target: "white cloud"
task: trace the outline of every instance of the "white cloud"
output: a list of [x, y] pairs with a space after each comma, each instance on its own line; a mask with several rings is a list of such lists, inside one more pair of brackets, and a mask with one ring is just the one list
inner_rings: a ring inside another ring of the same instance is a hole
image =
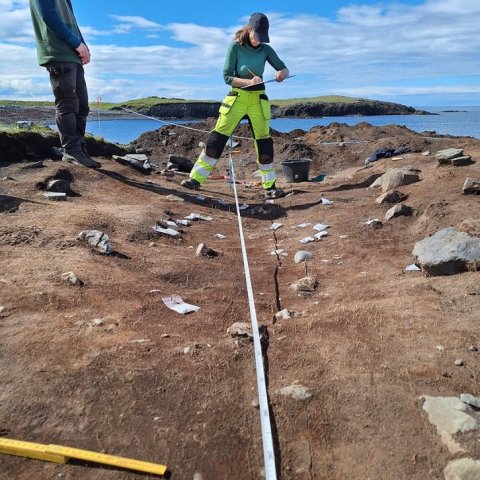
[[[472, 98], [479, 99], [478, 87], [480, 74], [478, 25], [480, 21], [480, 3], [467, 0], [428, 0], [419, 5], [385, 2], [374, 5], [351, 4], [338, 10], [336, 19], [312, 15], [269, 12], [271, 44], [297, 77], [284, 84], [269, 86], [272, 98], [282, 98], [337, 93], [359, 96], [384, 97], [395, 101], [396, 97], [431, 93], [439, 96], [472, 93]], [[225, 51], [235, 30], [249, 19], [240, 18], [237, 25], [227, 25], [223, 28], [203, 26], [192, 23], [172, 23], [163, 25], [142, 17], [111, 15], [116, 24], [108, 30], [102, 31], [88, 26], [81, 27], [92, 51], [92, 63], [86, 68], [91, 94], [95, 96], [99, 94], [109, 101], [151, 95], [191, 98], [220, 98], [227, 89], [223, 82], [222, 73]], [[32, 40], [31, 23], [27, 0], [0, 0], [0, 99], [8, 91], [25, 89], [30, 85], [34, 93], [38, 85], [19, 82], [39, 76]], [[114, 43], [114, 34], [140, 33], [149, 39], [150, 45], [121, 46]], [[264, 77], [271, 78], [274, 72], [268, 66]], [[45, 82], [38, 84], [39, 93], [44, 91]], [[18, 81], [15, 85], [10, 72], [14, 72]], [[170, 36], [168, 43], [162, 40]], [[103, 41], [109, 35], [109, 42]]]
[[110, 17], [118, 21], [119, 23], [115, 28], [113, 32], [116, 33], [128, 33], [132, 30], [161, 30], [162, 26], [159, 24], [138, 16], [128, 16], [110, 15]]

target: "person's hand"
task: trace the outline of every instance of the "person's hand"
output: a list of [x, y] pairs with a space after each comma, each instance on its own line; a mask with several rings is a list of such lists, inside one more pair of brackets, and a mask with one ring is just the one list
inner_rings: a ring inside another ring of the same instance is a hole
[[90, 60], [90, 52], [88, 48], [84, 43], [80, 43], [80, 44], [76, 49], [77, 54], [78, 54], [83, 65], [89, 64]]
[[251, 80], [250, 78], [250, 85], [253, 85], [258, 84], [263, 82], [262, 78], [255, 75]]
[[275, 78], [277, 82], [281, 82], [286, 78], [290, 75], [289, 74], [288, 69], [282, 69], [284, 70], [277, 71], [275, 75]]

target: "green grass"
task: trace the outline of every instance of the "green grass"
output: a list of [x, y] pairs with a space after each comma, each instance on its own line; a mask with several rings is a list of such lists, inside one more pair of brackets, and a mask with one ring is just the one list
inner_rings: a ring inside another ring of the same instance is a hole
[[16, 133], [31, 132], [43, 134], [56, 134], [51, 128], [34, 124], [31, 129], [27, 129], [21, 128], [15, 125], [8, 125], [0, 122], [0, 132], [10, 133], [14, 134]]
[[16, 106], [35, 107], [54, 106], [54, 102], [52, 101], [29, 101], [9, 100], [0, 100], [0, 106]]
[[330, 96], [306, 97], [301, 98], [297, 98], [282, 100], [271, 100], [271, 104], [279, 106], [288, 106], [297, 104], [302, 103], [355, 103], [361, 100], [360, 99], [351, 97], [343, 96], [336, 96], [332, 95]]

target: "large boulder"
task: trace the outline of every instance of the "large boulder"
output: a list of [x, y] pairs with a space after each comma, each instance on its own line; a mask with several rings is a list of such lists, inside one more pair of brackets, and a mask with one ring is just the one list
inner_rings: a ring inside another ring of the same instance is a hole
[[464, 232], [461, 232], [452, 227], [448, 227], [437, 232], [432, 236], [424, 239], [416, 243], [412, 253], [415, 263], [420, 266], [422, 270], [432, 275], [450, 275], [469, 270], [478, 270], [480, 267], [480, 238], [471, 236]]
[[420, 181], [419, 170], [414, 169], [410, 167], [404, 167], [402, 168], [394, 168], [387, 170], [385, 174], [380, 178], [382, 178], [381, 183], [383, 193], [401, 186], [411, 184]]

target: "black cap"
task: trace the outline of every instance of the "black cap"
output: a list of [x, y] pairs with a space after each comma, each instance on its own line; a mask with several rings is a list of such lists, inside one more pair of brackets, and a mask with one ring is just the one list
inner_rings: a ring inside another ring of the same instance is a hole
[[270, 43], [268, 32], [269, 28], [269, 22], [267, 17], [262, 13], [253, 13], [250, 18], [249, 23], [249, 27], [250, 25], [257, 36], [259, 41], [263, 43]]

